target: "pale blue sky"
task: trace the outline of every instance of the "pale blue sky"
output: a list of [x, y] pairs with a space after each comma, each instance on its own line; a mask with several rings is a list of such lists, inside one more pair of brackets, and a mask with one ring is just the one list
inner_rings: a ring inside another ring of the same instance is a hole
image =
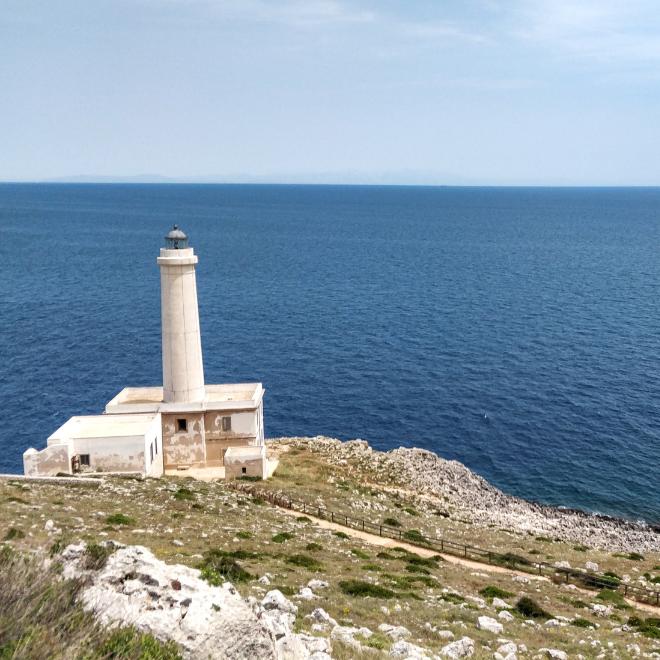
[[76, 175], [123, 176], [150, 174], [192, 179], [372, 183], [660, 185], [660, 4], [655, 0], [380, 0], [40, 0], [0, 0], [0, 180], [32, 180]]

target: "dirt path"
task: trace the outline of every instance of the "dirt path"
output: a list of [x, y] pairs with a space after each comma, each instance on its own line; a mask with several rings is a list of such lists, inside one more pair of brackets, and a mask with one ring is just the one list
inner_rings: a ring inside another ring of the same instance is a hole
[[[350, 536], [381, 547], [390, 548], [398, 547], [423, 557], [440, 556], [449, 563], [460, 565], [467, 568], [497, 573], [523, 576], [531, 580], [537, 580], [550, 581], [546, 576], [538, 576], [520, 571], [478, 562], [431, 550], [387, 537], [383, 537], [336, 523], [305, 513], [305, 517], [309, 518], [321, 528], [342, 532]], [[301, 517], [301, 512], [284, 508], [276, 507], [281, 512], [294, 517]]]
[[[434, 551], [386, 537], [383, 537], [326, 520], [307, 513], [304, 515], [321, 528], [336, 531], [340, 531], [353, 538], [359, 539], [370, 544], [386, 548], [401, 547], [410, 552], [426, 558], [439, 555], [448, 563], [479, 571], [525, 577], [530, 580], [550, 582], [548, 577], [535, 575], [525, 572], [466, 559]], [[660, 608], [630, 599], [626, 599], [627, 603], [633, 607], [658, 616]], [[286, 515], [293, 517], [301, 517], [300, 512], [282, 507], [276, 506], [275, 509]], [[576, 587], [577, 592], [593, 597], [595, 592]]]

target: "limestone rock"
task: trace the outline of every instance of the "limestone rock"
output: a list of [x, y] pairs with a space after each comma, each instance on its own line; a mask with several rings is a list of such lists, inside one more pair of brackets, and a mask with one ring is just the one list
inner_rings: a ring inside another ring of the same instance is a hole
[[504, 631], [503, 625], [494, 619], [490, 617], [486, 616], [480, 616], [477, 621], [477, 629], [484, 630], [496, 634], [500, 634]]
[[411, 633], [408, 629], [402, 626], [394, 626], [389, 624], [383, 623], [378, 626], [378, 630], [386, 635], [395, 641], [398, 641], [405, 638], [410, 637]]
[[566, 652], [557, 649], [541, 648], [539, 653], [545, 654], [549, 658], [553, 660], [568, 660], [568, 656]]
[[397, 658], [402, 658], [408, 660], [433, 660], [430, 652], [423, 648], [405, 641], [401, 640], [394, 643], [390, 649], [390, 657]]
[[506, 610], [503, 610], [498, 613], [498, 619], [505, 622], [509, 622], [514, 620], [514, 618], [512, 614]]
[[[85, 544], [67, 546], [61, 556], [64, 577], [87, 577], [80, 596], [83, 607], [92, 612], [103, 625], [131, 625], [162, 640], [171, 640], [178, 644], [184, 658], [221, 658], [225, 660], [241, 660], [248, 657], [252, 660], [303, 660], [311, 655], [299, 637], [290, 629], [298, 609], [278, 592], [271, 592], [264, 600], [267, 608], [256, 603], [251, 608], [230, 583], [216, 587], [199, 578], [199, 571], [182, 565], [169, 565], [157, 559], [147, 548], [140, 546], [119, 547], [108, 559], [104, 567], [97, 571], [84, 570], [83, 563]], [[274, 615], [280, 617], [273, 626]]]
[[512, 609], [512, 606], [501, 599], [497, 597], [493, 598], [492, 604], [495, 609]]
[[441, 655], [452, 660], [457, 660], [461, 658], [469, 657], [474, 654], [475, 644], [471, 638], [465, 636], [459, 640], [450, 643], [441, 648]]

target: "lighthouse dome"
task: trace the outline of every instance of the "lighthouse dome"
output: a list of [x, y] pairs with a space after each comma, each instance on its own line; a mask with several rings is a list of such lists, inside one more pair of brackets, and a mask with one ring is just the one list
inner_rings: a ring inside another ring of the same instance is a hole
[[187, 248], [188, 242], [188, 236], [175, 224], [170, 232], [165, 236], [166, 246], [169, 249], [182, 249]]

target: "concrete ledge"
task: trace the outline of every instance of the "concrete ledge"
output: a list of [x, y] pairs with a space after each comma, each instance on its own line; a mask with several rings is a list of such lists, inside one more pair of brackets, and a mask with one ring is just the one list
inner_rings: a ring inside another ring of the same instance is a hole
[[17, 474], [12, 474], [0, 473], [0, 480], [24, 481], [31, 482], [51, 483], [56, 484], [78, 484], [88, 486], [93, 486], [97, 487], [104, 483], [102, 478], [76, 477], [35, 476], [29, 476]]

